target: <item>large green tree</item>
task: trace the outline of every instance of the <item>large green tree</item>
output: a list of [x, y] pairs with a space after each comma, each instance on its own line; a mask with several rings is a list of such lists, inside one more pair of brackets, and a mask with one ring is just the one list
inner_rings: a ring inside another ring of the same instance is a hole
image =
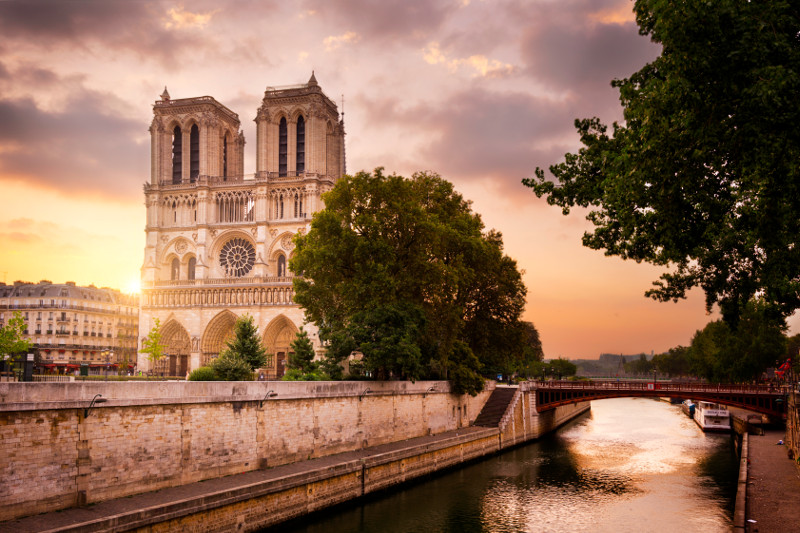
[[575, 121], [583, 147], [575, 154], [566, 154], [564, 162], [549, 167], [557, 181], [548, 181], [543, 170], [536, 168], [536, 177], [523, 182], [566, 214], [573, 207], [589, 208], [588, 218], [596, 228], [583, 236], [583, 245], [622, 257], [670, 268], [647, 294], [661, 301], [680, 299], [694, 286], [705, 290], [707, 309], [719, 304], [724, 319], [734, 327], [744, 307], [757, 294], [777, 317], [786, 317], [800, 306], [800, 125], [800, 8], [796, 2], [784, 0], [689, 0], [678, 2], [663, 0], [637, 0], [633, 6], [640, 32], [663, 46], [659, 57], [628, 78], [611, 82], [619, 89], [625, 124], [613, 124], [612, 132], [596, 118]]
[[474, 393], [480, 390], [481, 359], [494, 350], [521, 352], [520, 315], [524, 306], [526, 290], [515, 262], [503, 254], [502, 239], [498, 232], [485, 232], [481, 219], [447, 181], [433, 173], [417, 173], [410, 179], [395, 175], [386, 176], [380, 168], [371, 173], [362, 172], [342, 178], [325, 197], [325, 209], [315, 214], [309, 234], [296, 236], [297, 247], [290, 266], [295, 273], [295, 301], [305, 308], [307, 318], [319, 326], [321, 339], [327, 343], [329, 363], [337, 363], [355, 351], [363, 353], [363, 367], [377, 377], [417, 379], [425, 377], [450, 377], [458, 390]]
[[720, 320], [709, 323], [704, 329], [697, 332], [693, 338], [687, 355], [692, 373], [697, 376], [705, 378], [713, 382], [745, 382], [758, 379], [763, 371], [782, 362], [786, 348], [785, 327], [782, 320], [777, 319], [768, 312], [768, 304], [759, 300], [752, 300], [744, 309], [736, 329], [731, 328], [728, 324]]

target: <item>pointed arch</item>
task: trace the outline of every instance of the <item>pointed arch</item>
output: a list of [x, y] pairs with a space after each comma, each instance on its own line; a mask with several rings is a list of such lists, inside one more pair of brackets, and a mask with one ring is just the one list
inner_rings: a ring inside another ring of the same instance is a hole
[[291, 349], [289, 344], [294, 341], [296, 335], [299, 330], [295, 324], [288, 318], [282, 314], [271, 321], [265, 329], [262, 339], [262, 343], [265, 348], [268, 355], [268, 361], [267, 368], [271, 377], [279, 378], [284, 375], [289, 354]]
[[201, 343], [201, 364], [205, 366], [215, 359], [226, 345], [226, 342], [232, 337], [237, 316], [229, 310], [224, 310], [215, 316], [208, 324], [203, 335]]
[[190, 337], [187, 330], [175, 319], [171, 318], [161, 327], [161, 344], [164, 353], [164, 357], [156, 363], [154, 371], [163, 375], [176, 376], [182, 376], [188, 371], [188, 358], [191, 347]]
[[288, 132], [287, 121], [285, 117], [281, 117], [279, 124], [278, 146], [279, 164], [279, 176], [283, 177], [287, 176], [288, 164]]
[[182, 180], [182, 131], [181, 126], [176, 124], [172, 130], [172, 184], [180, 184]]

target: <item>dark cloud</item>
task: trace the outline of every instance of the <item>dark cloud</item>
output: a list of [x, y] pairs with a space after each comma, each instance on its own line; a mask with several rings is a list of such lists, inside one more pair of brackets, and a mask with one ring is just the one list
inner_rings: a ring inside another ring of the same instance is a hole
[[[0, 32], [8, 41], [19, 40], [29, 45], [35, 44], [47, 49], [58, 47], [86, 48], [98, 44], [107, 49], [132, 51], [142, 56], [158, 60], [169, 65], [177, 65], [182, 52], [201, 50], [210, 45], [208, 36], [196, 31], [186, 31], [174, 24], [170, 26], [169, 9], [183, 9], [178, 5], [159, 2], [135, 1], [82, 0], [0, 0]], [[190, 8], [197, 10], [201, 7], [194, 3]]]
[[120, 116], [112, 110], [117, 104], [114, 97], [80, 88], [72, 91], [63, 110], [51, 111], [40, 108], [32, 99], [24, 98], [14, 99], [0, 98], [0, 160], [0, 176], [4, 179], [22, 180], [38, 185], [53, 188], [69, 194], [92, 192], [116, 196], [128, 196], [139, 193], [139, 186], [147, 180], [149, 143], [142, 142], [148, 124]]
[[430, 40], [452, 12], [458, 9], [457, 2], [438, 0], [307, 0], [305, 6], [309, 11], [313, 11], [337, 25], [337, 29], [330, 33], [337, 33], [341, 31], [355, 31], [362, 37], [370, 41], [388, 41], [394, 43], [421, 43]]
[[452, 95], [443, 106], [420, 104], [410, 109], [402, 107], [399, 101], [389, 100], [365, 101], [369, 121], [395, 123], [407, 129], [420, 129], [436, 137], [417, 156], [421, 163], [454, 181], [493, 178], [500, 191], [510, 197], [518, 196], [522, 190], [520, 183], [522, 178], [531, 176], [536, 166], [546, 167], [559, 160], [570, 147], [569, 139], [574, 136], [573, 120], [570, 116], [570, 102], [556, 102], [522, 93], [495, 93], [480, 89], [472, 88]]
[[[527, 74], [553, 89], [579, 91], [602, 85], [607, 86], [612, 79], [626, 77], [639, 69], [658, 55], [660, 47], [638, 33], [638, 27], [632, 18], [632, 3], [627, 0], [564, 0], [563, 2], [526, 4], [522, 7], [516, 6], [511, 10], [528, 22], [524, 27], [520, 42], [522, 57]], [[622, 16], [628, 16], [629, 20], [623, 20]]]

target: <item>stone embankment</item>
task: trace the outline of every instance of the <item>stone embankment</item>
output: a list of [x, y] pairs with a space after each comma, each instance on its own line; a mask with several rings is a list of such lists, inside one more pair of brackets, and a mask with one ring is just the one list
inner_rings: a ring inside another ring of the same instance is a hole
[[[203, 531], [253, 530], [480, 457], [540, 436], [590, 408], [588, 404], [567, 406], [540, 415], [535, 412], [535, 397], [524, 385], [515, 392], [497, 428], [469, 428], [494, 388], [494, 384], [475, 398], [450, 394], [447, 382], [229, 383], [174, 383], [0, 384], [0, 441], [7, 461], [0, 466], [0, 477], [6, 482], [0, 493], [1, 530], [39, 530], [48, 518], [73, 531], [124, 531], [161, 524], [172, 530]], [[109, 401], [87, 408], [97, 393]], [[69, 510], [18, 520], [22, 516], [61, 509]]]

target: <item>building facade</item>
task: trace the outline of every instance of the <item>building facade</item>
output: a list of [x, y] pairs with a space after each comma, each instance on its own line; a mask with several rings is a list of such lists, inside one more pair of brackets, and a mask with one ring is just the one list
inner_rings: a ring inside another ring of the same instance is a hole
[[90, 374], [130, 372], [135, 370], [137, 357], [138, 309], [138, 296], [124, 294], [115, 289], [77, 286], [74, 282], [55, 284], [45, 281], [34, 284], [19, 281], [10, 286], [0, 282], [0, 326], [6, 325], [15, 312], [20, 312], [28, 324], [24, 336], [33, 343], [32, 352], [37, 354], [37, 370], [62, 374], [74, 372], [84, 365]]
[[[270, 378], [282, 377], [291, 342], [303, 324], [303, 311], [293, 301], [292, 275], [287, 266], [294, 247], [293, 236], [308, 231], [312, 214], [323, 207], [321, 194], [331, 189], [345, 171], [344, 126], [334, 102], [323, 93], [313, 74], [306, 84], [267, 89], [256, 115], [256, 175], [245, 176], [243, 168], [244, 139], [237, 114], [209, 96], [172, 100], [166, 89], [154, 106], [151, 128], [151, 179], [144, 187], [147, 210], [146, 235], [142, 280], [139, 346], [159, 319], [166, 357], [153, 364], [140, 354], [138, 367], [164, 374], [181, 376], [193, 369], [209, 364], [223, 349], [238, 316], [253, 316], [269, 356], [265, 374]], [[316, 347], [320, 348], [316, 329], [308, 324], [305, 328]]]

